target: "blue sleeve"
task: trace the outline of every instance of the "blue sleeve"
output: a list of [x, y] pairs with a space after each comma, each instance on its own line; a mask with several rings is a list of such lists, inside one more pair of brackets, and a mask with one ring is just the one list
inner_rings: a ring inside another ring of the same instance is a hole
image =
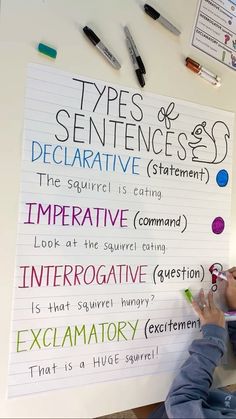
[[233, 348], [233, 351], [236, 356], [236, 321], [232, 321], [234, 322], [229, 322], [228, 324], [228, 328], [230, 340], [232, 344]]
[[189, 349], [190, 356], [183, 365], [179, 373], [176, 377], [172, 385], [166, 400], [165, 404], [168, 417], [183, 418], [199, 418], [203, 417], [202, 406], [202, 402], [207, 400], [210, 388], [212, 384], [214, 371], [226, 349], [226, 331], [224, 328], [211, 324], [213, 325], [206, 325], [202, 327], [203, 337], [200, 339], [193, 341]]

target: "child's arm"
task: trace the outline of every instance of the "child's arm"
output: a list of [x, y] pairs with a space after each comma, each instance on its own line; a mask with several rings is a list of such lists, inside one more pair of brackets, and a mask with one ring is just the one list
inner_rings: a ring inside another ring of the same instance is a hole
[[181, 369], [174, 381], [167, 397], [165, 404], [168, 417], [183, 418], [202, 418], [202, 403], [207, 400], [210, 388], [212, 384], [214, 371], [225, 350], [226, 332], [224, 327], [225, 323], [223, 312], [214, 305], [212, 294], [209, 294], [208, 303], [205, 302], [204, 293], [201, 292], [202, 308], [194, 301], [193, 306], [200, 318], [202, 326], [203, 338], [193, 342], [189, 350], [190, 356]]
[[236, 321], [232, 321], [234, 322], [229, 322], [228, 324], [228, 328], [230, 340], [232, 344], [234, 354], [236, 355]]
[[[236, 311], [236, 267], [232, 267], [227, 273], [227, 280], [225, 294], [227, 305], [228, 303], [229, 310]], [[233, 347], [234, 354], [236, 355], [236, 321], [232, 322], [229, 322], [228, 326], [229, 334], [230, 339]]]

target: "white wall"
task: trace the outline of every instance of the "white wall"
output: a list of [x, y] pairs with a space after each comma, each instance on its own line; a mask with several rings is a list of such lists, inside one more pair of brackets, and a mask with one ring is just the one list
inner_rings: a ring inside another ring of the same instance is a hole
[[[34, 62], [53, 66], [87, 76], [129, 86], [136, 87], [137, 83], [130, 61], [124, 39], [123, 25], [128, 23], [141, 51], [147, 70], [145, 91], [170, 96], [236, 112], [235, 89], [236, 73], [191, 46], [191, 38], [197, 4], [197, 0], [158, 0], [159, 9], [183, 31], [180, 38], [175, 37], [143, 13], [141, 0], [1, 0], [0, 42], [0, 101], [1, 131], [0, 174], [0, 261], [0, 298], [0, 417], [5, 418], [64, 418], [96, 416], [162, 400], [164, 396], [161, 376], [128, 380], [121, 382], [55, 392], [20, 399], [6, 400], [7, 373], [14, 267], [22, 139], [23, 111], [26, 69], [27, 63]], [[113, 69], [87, 41], [80, 29], [86, 24], [91, 25], [103, 38], [106, 43], [116, 54], [122, 64], [122, 68], [119, 72]], [[222, 76], [222, 87], [217, 90], [186, 69], [183, 60], [189, 55], [203, 63], [216, 73]], [[54, 45], [58, 51], [58, 57], [54, 63], [36, 52], [36, 44], [41, 41]], [[236, 226], [236, 216], [233, 215], [232, 231], [231, 263], [236, 262]], [[236, 374], [231, 371], [220, 373], [221, 383], [236, 382]], [[234, 178], [232, 212], [236, 215], [236, 183]], [[154, 7], [158, 2], [152, 0]]]

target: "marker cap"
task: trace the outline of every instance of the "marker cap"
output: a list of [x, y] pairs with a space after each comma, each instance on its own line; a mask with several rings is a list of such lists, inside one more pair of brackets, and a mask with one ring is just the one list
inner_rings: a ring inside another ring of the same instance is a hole
[[147, 4], [145, 4], [144, 7], [145, 12], [151, 17], [155, 20], [156, 20], [160, 17], [160, 13], [159, 13], [153, 8], [149, 5]]
[[188, 57], [186, 59], [186, 64], [187, 68], [188, 68], [194, 72], [196, 73], [200, 73], [199, 72], [201, 68], [201, 66], [195, 61]]
[[139, 81], [141, 87], [144, 87], [145, 83], [145, 82], [142, 70], [139, 68], [135, 70], [137, 77]]
[[136, 56], [136, 59], [140, 69], [143, 74], [146, 74], [146, 70], [142, 60], [140, 56]]
[[185, 289], [184, 294], [185, 294], [185, 298], [186, 298], [188, 302], [192, 303], [193, 300], [193, 296], [190, 290], [189, 289]]
[[83, 29], [83, 30], [86, 35], [91, 41], [94, 45], [97, 45], [100, 41], [100, 40], [94, 32], [87, 26], [86, 25]]

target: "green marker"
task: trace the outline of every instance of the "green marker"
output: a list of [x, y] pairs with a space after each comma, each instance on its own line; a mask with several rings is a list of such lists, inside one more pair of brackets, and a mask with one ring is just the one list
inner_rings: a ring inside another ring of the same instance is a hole
[[38, 51], [43, 54], [55, 59], [57, 55], [57, 51], [54, 49], [42, 43], [39, 43], [38, 46]]
[[188, 289], [187, 288], [184, 292], [186, 300], [190, 303], [192, 303], [193, 299], [193, 296], [190, 290]]

